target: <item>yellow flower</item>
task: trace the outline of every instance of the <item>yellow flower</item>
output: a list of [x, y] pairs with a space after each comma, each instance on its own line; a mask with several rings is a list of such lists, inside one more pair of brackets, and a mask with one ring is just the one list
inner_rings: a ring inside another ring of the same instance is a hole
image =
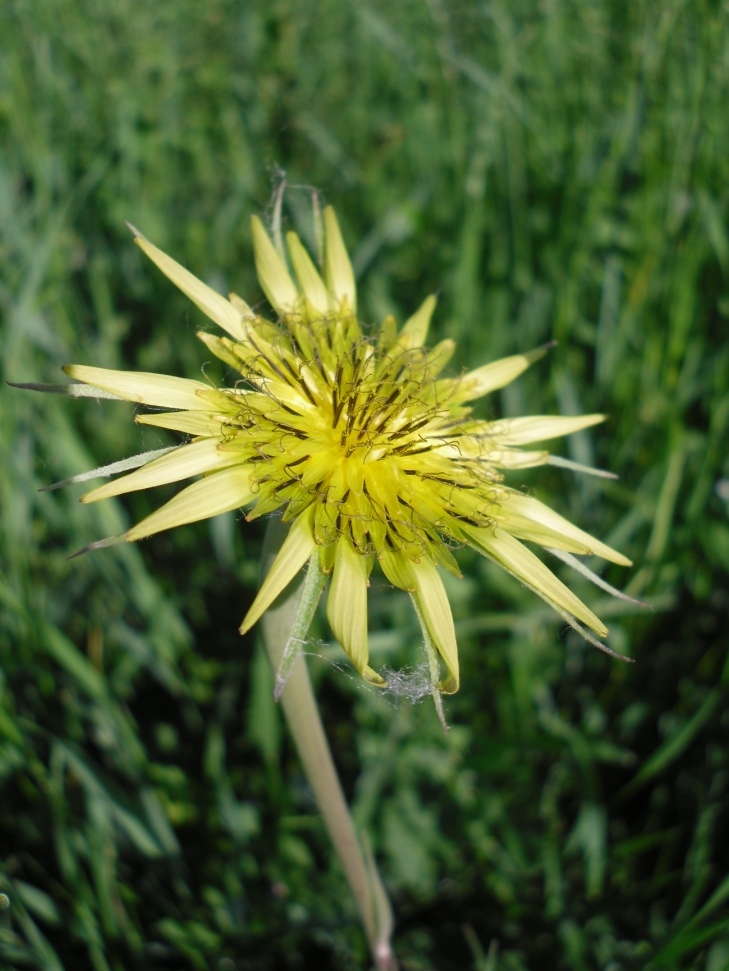
[[385, 683], [368, 664], [367, 586], [376, 563], [390, 583], [411, 595], [426, 638], [437, 648], [447, 673], [435, 686], [446, 694], [458, 690], [459, 670], [454, 624], [440, 569], [461, 576], [451, 549], [468, 544], [530, 588], [596, 644], [581, 625], [604, 637], [606, 626], [524, 545], [524, 540], [557, 552], [575, 564], [571, 554], [593, 554], [626, 566], [630, 561], [537, 501], [504, 484], [504, 471], [548, 463], [549, 453], [522, 448], [584, 429], [603, 420], [602, 414], [573, 417], [537, 416], [495, 421], [472, 418], [469, 403], [510, 383], [544, 353], [543, 349], [502, 359], [460, 376], [439, 377], [455, 348], [449, 339], [428, 350], [425, 343], [435, 300], [431, 295], [399, 331], [388, 317], [375, 334], [364, 334], [358, 319], [354, 275], [333, 209], [324, 212], [325, 243], [322, 276], [294, 232], [286, 237], [294, 278], [257, 217], [251, 223], [259, 282], [279, 319], [274, 323], [260, 316], [235, 294], [226, 300], [138, 234], [135, 241], [151, 259], [228, 336], [198, 335], [209, 350], [242, 376], [234, 388], [213, 388], [202, 382], [156, 374], [118, 371], [78, 365], [63, 368], [71, 378], [111, 396], [166, 410], [137, 415], [136, 421], [184, 433], [190, 441], [162, 454], [148, 453], [122, 464], [133, 471], [86, 494], [81, 501], [90, 502], [199, 475], [203, 476], [125, 534], [92, 544], [92, 548], [140, 539], [170, 528], [246, 506], [248, 520], [281, 510], [290, 530], [240, 629], [247, 632], [312, 556], [332, 579], [326, 608], [330, 627], [357, 669], [372, 683]]

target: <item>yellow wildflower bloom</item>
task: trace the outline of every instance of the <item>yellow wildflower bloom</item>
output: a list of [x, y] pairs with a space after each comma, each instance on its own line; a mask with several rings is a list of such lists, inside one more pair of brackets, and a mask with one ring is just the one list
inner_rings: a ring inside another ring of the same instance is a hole
[[504, 484], [504, 471], [548, 463], [548, 452], [523, 448], [584, 429], [603, 420], [602, 414], [573, 417], [538, 416], [492, 421], [472, 418], [470, 402], [510, 383], [545, 352], [541, 349], [496, 361], [458, 377], [440, 377], [455, 348], [449, 339], [428, 350], [425, 343], [435, 300], [431, 295], [399, 331], [389, 317], [374, 335], [364, 334], [358, 319], [354, 275], [333, 209], [324, 212], [325, 243], [322, 275], [294, 232], [286, 237], [294, 278], [257, 217], [251, 223], [259, 282], [279, 319], [274, 323], [258, 315], [235, 294], [225, 299], [137, 233], [140, 249], [228, 336], [199, 335], [209, 350], [242, 376], [235, 388], [213, 388], [200, 381], [76, 365], [64, 368], [69, 377], [106, 395], [165, 410], [137, 415], [137, 421], [190, 435], [190, 443], [120, 463], [129, 473], [86, 494], [81, 501], [90, 502], [199, 475], [204, 476], [123, 535], [92, 544], [92, 548], [142, 539], [160, 531], [246, 506], [248, 520], [280, 510], [291, 528], [240, 629], [247, 632], [312, 556], [331, 579], [326, 611], [331, 628], [354, 665], [371, 683], [385, 683], [368, 664], [367, 586], [376, 562], [390, 583], [412, 595], [417, 613], [448, 671], [436, 687], [454, 693], [460, 683], [454, 622], [439, 570], [461, 575], [451, 548], [468, 544], [533, 590], [579, 630], [608, 634], [602, 622], [524, 545], [524, 540], [563, 554], [593, 554], [626, 566], [630, 561], [535, 500]]

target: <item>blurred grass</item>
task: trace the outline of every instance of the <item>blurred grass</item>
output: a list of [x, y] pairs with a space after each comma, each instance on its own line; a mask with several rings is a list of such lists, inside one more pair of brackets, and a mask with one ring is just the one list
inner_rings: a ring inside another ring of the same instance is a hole
[[[490, 406], [495, 413], [606, 411], [608, 425], [570, 440], [568, 456], [618, 471], [619, 483], [579, 479], [557, 470], [513, 477], [636, 560], [632, 572], [610, 568], [608, 578], [654, 606], [650, 613], [583, 591], [611, 627], [612, 644], [638, 662], [621, 666], [577, 642], [511, 580], [464, 553], [465, 580], [453, 585], [465, 686], [448, 707], [453, 730], [444, 738], [427, 706], [381, 696], [314, 660], [327, 725], [348, 790], [381, 860], [398, 912], [397, 950], [406, 969], [706, 969], [729, 968], [727, 629], [729, 358], [728, 328], [729, 42], [725, 5], [715, 2], [450, 2], [194, 1], [5, 0], [0, 6], [0, 282], [3, 378], [58, 381], [58, 365], [71, 361], [196, 375], [201, 367], [198, 314], [135, 251], [123, 223], [126, 218], [214, 286], [261, 300], [252, 270], [248, 217], [267, 208], [279, 166], [288, 172], [287, 219], [310, 238], [308, 185], [335, 204], [354, 255], [366, 316], [406, 315], [427, 292], [440, 289], [437, 332], [459, 338], [458, 367], [556, 338], [560, 347]], [[230, 517], [70, 562], [66, 554], [144, 514], [159, 496], [81, 508], [74, 489], [39, 494], [39, 486], [166, 440], [132, 424], [128, 406], [37, 398], [4, 388], [1, 393], [0, 734], [0, 960], [8, 967], [257, 969], [362, 967], [364, 952], [344, 886], [272, 703], [264, 657], [235, 631], [255, 588], [261, 534]], [[372, 596], [373, 656], [392, 667], [415, 662], [417, 641], [405, 599], [380, 588]]]

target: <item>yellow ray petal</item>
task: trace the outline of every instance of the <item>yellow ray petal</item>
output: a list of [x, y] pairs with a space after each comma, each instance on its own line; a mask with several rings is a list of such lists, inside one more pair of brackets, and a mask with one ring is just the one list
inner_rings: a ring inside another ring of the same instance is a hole
[[135, 242], [168, 278], [211, 319], [236, 339], [240, 340], [245, 338], [247, 330], [239, 311], [219, 293], [208, 286], [140, 234], [135, 229]]
[[356, 288], [353, 270], [333, 208], [329, 206], [324, 209], [325, 239], [325, 269], [327, 286], [337, 305], [345, 303], [352, 314], [356, 313]]
[[411, 567], [411, 563], [406, 556], [386, 550], [379, 555], [379, 562], [385, 576], [394, 586], [412, 593], [417, 590], [417, 581]]
[[250, 471], [246, 468], [237, 466], [213, 474], [189, 486], [160, 508], [133, 527], [124, 536], [129, 541], [135, 541], [165, 530], [215, 516], [243, 506], [252, 498], [250, 487]]
[[382, 684], [382, 679], [368, 665], [367, 582], [368, 574], [366, 557], [356, 552], [348, 539], [341, 537], [337, 542], [332, 580], [327, 602], [327, 617], [333, 633], [355, 666], [367, 679]]
[[378, 346], [388, 350], [395, 341], [397, 333], [397, 325], [394, 316], [389, 315], [383, 319], [380, 325], [378, 339]]
[[488, 453], [488, 462], [506, 469], [517, 469], [533, 467], [549, 463], [550, 455], [547, 451], [529, 451], [513, 450], [506, 448], [499, 448]]
[[209, 385], [197, 381], [148, 372], [130, 372], [80, 365], [68, 365], [61, 368], [69, 377], [113, 393], [124, 399], [146, 405], [186, 410], [209, 410], [209, 405], [198, 396], [197, 391], [210, 391]]
[[114, 481], [103, 485], [82, 496], [80, 501], [88, 503], [139, 490], [177, 481], [207, 472], [224, 468], [235, 463], [237, 458], [234, 454], [219, 451], [219, 439], [210, 438], [182, 446], [137, 470]]
[[541, 595], [584, 623], [601, 636], [606, 636], [608, 631], [604, 624], [530, 551], [504, 529], [480, 529], [463, 524], [463, 530], [473, 542], [474, 546]]
[[329, 306], [329, 301], [327, 291], [319, 273], [297, 235], [290, 231], [286, 238], [290, 255], [301, 289], [314, 310], [323, 315], [327, 313]]
[[412, 348], [421, 347], [426, 341], [431, 318], [437, 302], [436, 295], [429, 295], [418, 310], [407, 320], [398, 336], [398, 341], [403, 347]]
[[163, 412], [135, 415], [135, 422], [141, 424], [164, 428], [194, 436], [219, 436], [224, 426], [224, 422], [221, 416], [199, 411], [193, 412], [179, 411], [177, 412]]
[[253, 310], [251, 308], [240, 296], [233, 292], [232, 292], [227, 296], [231, 304], [239, 313], [244, 319], [255, 317]]
[[311, 509], [297, 518], [292, 525], [287, 536], [266, 576], [256, 597], [240, 627], [240, 633], [244, 634], [257, 622], [278, 596], [294, 578], [315, 551], [316, 547], [313, 535]]
[[552, 549], [564, 551], [582, 556], [590, 555], [592, 551], [588, 546], [548, 527], [535, 522], [515, 512], [507, 512], [502, 508], [501, 512], [494, 516], [496, 527], [506, 530], [513, 536], [520, 540], [538, 545], [546, 549]]
[[549, 507], [535, 499], [514, 492], [510, 494], [503, 507], [505, 518], [505, 523], [508, 529], [509, 514], [512, 509], [526, 518], [570, 539], [582, 544], [592, 553], [617, 564], [630, 567], [633, 563], [623, 555], [574, 525]]
[[263, 291], [274, 309], [280, 313], [295, 309], [299, 299], [299, 294], [280, 255], [276, 250], [258, 216], [252, 216], [251, 223], [255, 262], [258, 278]]
[[432, 638], [448, 670], [449, 677], [436, 687], [444, 693], [455, 693], [459, 687], [459, 668], [457, 644], [451, 609], [446, 592], [436, 566], [429, 557], [423, 556], [419, 563], [411, 563], [411, 568], [418, 585], [417, 591], [413, 594], [422, 613]]
[[503, 445], [513, 447], [547, 440], [571, 434], [604, 421], [606, 416], [599, 413], [579, 416], [532, 416], [508, 419], [489, 423], [488, 432], [499, 446]]
[[425, 365], [425, 372], [431, 378], [435, 378], [450, 360], [454, 353], [456, 348], [455, 340], [449, 339], [444, 339], [432, 348], [426, 356]]
[[236, 354], [234, 348], [241, 347], [240, 343], [235, 343], [226, 338], [221, 338], [216, 335], [203, 331], [198, 331], [196, 335], [206, 346], [212, 353], [230, 367], [236, 370], [240, 370], [241, 366], [241, 359]]
[[487, 364], [467, 373], [459, 380], [453, 400], [459, 402], [474, 400], [507, 385], [513, 381], [520, 375], [532, 364], [543, 357], [548, 348], [540, 347], [529, 352], [504, 358]]
[[111, 476], [137, 469], [168, 453], [174, 451], [175, 446], [146, 451], [119, 461], [112, 463], [72, 476], [60, 481], [41, 487], [38, 491], [43, 492], [54, 491], [63, 487], [84, 482], [97, 478], [107, 478]]

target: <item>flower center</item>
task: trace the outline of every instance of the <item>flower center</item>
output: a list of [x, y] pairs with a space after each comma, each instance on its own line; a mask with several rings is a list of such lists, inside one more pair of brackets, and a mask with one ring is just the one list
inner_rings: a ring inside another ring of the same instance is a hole
[[284, 518], [289, 520], [314, 503], [314, 532], [318, 544], [329, 547], [342, 535], [348, 536], [357, 551], [368, 556], [379, 550], [401, 551], [414, 560], [435, 543], [442, 544], [439, 532], [459, 540], [458, 521], [487, 526], [499, 475], [481, 461], [491, 445], [468, 435], [463, 419], [467, 412], [450, 405], [449, 383], [436, 381], [432, 352], [400, 346], [386, 348], [359, 336], [359, 325], [337, 317], [315, 323], [287, 319], [288, 331], [268, 332], [236, 347], [249, 388], [234, 396], [242, 405], [231, 423], [236, 434], [228, 446], [242, 451], [241, 460], [253, 464], [257, 501], [248, 519], [285, 507]]

